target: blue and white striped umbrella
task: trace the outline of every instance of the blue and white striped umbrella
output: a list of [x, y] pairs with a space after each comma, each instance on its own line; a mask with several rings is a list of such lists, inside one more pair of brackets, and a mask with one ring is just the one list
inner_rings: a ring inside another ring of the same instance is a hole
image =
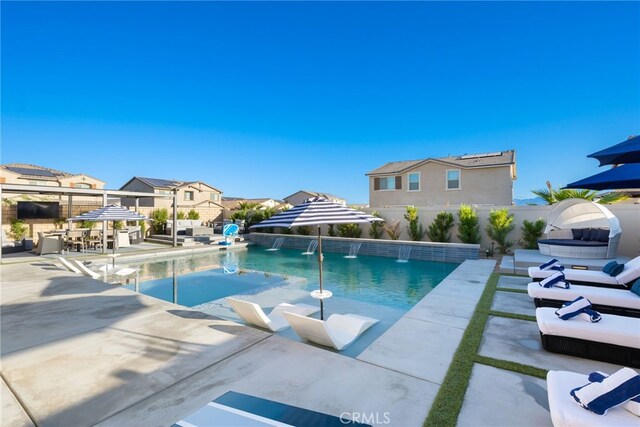
[[305, 226], [318, 225], [318, 252], [319, 274], [319, 293], [316, 291], [312, 292], [312, 296], [320, 299], [321, 319], [324, 317], [323, 304], [323, 299], [331, 296], [331, 292], [324, 292], [323, 287], [322, 264], [323, 263], [322, 246], [322, 239], [320, 231], [320, 225], [329, 224], [370, 223], [376, 221], [385, 221], [382, 219], [341, 205], [330, 201], [323, 197], [314, 197], [302, 203], [250, 227], [250, 228], [281, 227], [287, 228], [299, 226]]
[[118, 205], [112, 204], [68, 219], [68, 221], [123, 221], [146, 220], [149, 218], [137, 213]]

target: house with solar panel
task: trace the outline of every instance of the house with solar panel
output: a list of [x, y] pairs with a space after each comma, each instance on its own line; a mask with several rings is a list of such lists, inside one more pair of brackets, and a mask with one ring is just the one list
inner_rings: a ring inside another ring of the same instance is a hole
[[369, 207], [404, 206], [408, 205], [421, 206], [444, 206], [465, 204], [509, 206], [513, 201], [513, 185], [516, 178], [516, 161], [515, 150], [495, 152], [413, 160], [389, 162], [367, 173], [369, 180]]
[[283, 200], [290, 205], [293, 206], [304, 203], [307, 199], [315, 197], [323, 197], [333, 202], [346, 206], [347, 202], [346, 199], [340, 197], [329, 193], [320, 192], [305, 190], [300, 190], [284, 198]]
[[[185, 181], [169, 179], [150, 178], [134, 176], [119, 189], [125, 191], [147, 192], [158, 194], [166, 194], [167, 198], [151, 198], [139, 200], [140, 213], [148, 215], [152, 210], [160, 208], [167, 208], [171, 216], [173, 201], [173, 192], [177, 192], [177, 211], [186, 213], [192, 209], [198, 212], [202, 221], [221, 221], [223, 208], [221, 201], [222, 191], [202, 181]], [[122, 206], [135, 207], [135, 199], [122, 198]]]
[[103, 189], [106, 183], [103, 181], [82, 173], [71, 173], [36, 165], [19, 163], [8, 164], [0, 165], [0, 183], [48, 186], [91, 189]]

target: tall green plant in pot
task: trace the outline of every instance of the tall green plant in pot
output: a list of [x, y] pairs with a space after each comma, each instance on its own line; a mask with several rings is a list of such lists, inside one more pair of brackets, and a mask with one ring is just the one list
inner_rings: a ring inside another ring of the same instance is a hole
[[412, 241], [419, 241], [423, 238], [425, 233], [422, 225], [419, 221], [418, 209], [414, 206], [406, 206], [406, 212], [404, 217], [409, 223], [407, 229], [409, 236]]
[[335, 230], [335, 225], [333, 224], [329, 224], [328, 227], [328, 235], [331, 237], [336, 237], [337, 235], [336, 231]]
[[[375, 221], [370, 224], [369, 234], [370, 238], [375, 239], [380, 239], [382, 236], [384, 229], [384, 222], [380, 221]], [[372, 211], [372, 216], [379, 218], [381, 218], [380, 214], [376, 211]]]
[[487, 235], [496, 243], [501, 254], [506, 254], [509, 248], [513, 246], [513, 242], [506, 239], [508, 235], [514, 228], [513, 222], [514, 218], [513, 214], [510, 214], [507, 208], [496, 210], [490, 210], [489, 223], [486, 228]]
[[454, 223], [454, 219], [453, 214], [444, 211], [440, 211], [436, 216], [433, 222], [429, 225], [427, 233], [429, 239], [435, 242], [450, 242], [450, 235], [449, 230], [453, 227]]
[[167, 221], [169, 217], [168, 210], [165, 208], [161, 208], [159, 209], [155, 209], [151, 212], [149, 217], [152, 221], [152, 225], [154, 232], [158, 234], [163, 233]]
[[541, 217], [535, 221], [529, 221], [525, 219], [522, 224], [521, 230], [522, 236], [521, 241], [521, 245], [526, 249], [538, 249], [538, 241], [542, 235], [545, 227], [546, 223]]
[[10, 231], [10, 237], [15, 241], [20, 241], [24, 239], [29, 231], [29, 227], [23, 221], [18, 219], [11, 220]]
[[464, 243], [475, 244], [480, 243], [481, 239], [479, 227], [479, 220], [476, 211], [469, 205], [462, 204], [459, 209], [458, 214], [459, 225], [457, 237]]
[[361, 227], [357, 224], [339, 224], [337, 227], [338, 236], [348, 238], [360, 238], [362, 231]]

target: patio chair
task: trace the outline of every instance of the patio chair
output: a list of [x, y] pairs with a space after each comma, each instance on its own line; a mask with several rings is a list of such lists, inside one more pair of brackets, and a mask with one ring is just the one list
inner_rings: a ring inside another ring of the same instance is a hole
[[536, 307], [561, 307], [564, 302], [572, 301], [581, 296], [585, 297], [591, 301], [593, 309], [599, 312], [609, 314], [617, 314], [622, 316], [635, 317], [640, 317], [640, 296], [628, 290], [596, 287], [591, 286], [571, 285], [569, 289], [553, 288], [544, 288], [537, 282], [528, 283], [528, 295], [533, 298]]
[[[567, 268], [563, 270], [566, 280], [572, 283], [577, 282], [585, 285], [592, 286], [615, 288], [628, 288], [636, 279], [640, 278], [640, 256], [625, 263], [623, 271], [615, 277], [601, 271], [589, 270], [580, 270]], [[538, 267], [528, 267], [528, 276], [537, 281], [541, 280], [555, 273], [555, 270], [542, 270]]]
[[586, 410], [576, 403], [570, 393], [574, 389], [589, 383], [588, 375], [565, 371], [556, 371], [550, 370], [547, 375], [547, 384], [549, 407], [552, 422], [555, 427], [565, 426], [622, 427], [638, 425], [640, 419], [635, 415], [624, 408], [622, 405], [611, 409], [604, 415], [598, 415], [588, 410]]
[[302, 316], [284, 311], [283, 315], [300, 338], [327, 347], [332, 347], [339, 351], [344, 349], [352, 343], [363, 333], [377, 322], [377, 319], [370, 318], [353, 314], [333, 314], [325, 321], [315, 319]]
[[541, 337], [542, 346], [548, 351], [633, 367], [640, 367], [640, 319], [609, 314], [601, 314], [602, 319], [597, 324], [577, 319], [562, 320], [555, 313], [556, 309], [548, 307], [536, 308], [536, 318]]
[[86, 247], [85, 242], [85, 230], [69, 230], [66, 237], [67, 245], [67, 250], [75, 249], [79, 252], [85, 252]]
[[229, 297], [226, 300], [237, 314], [247, 323], [275, 332], [288, 328], [289, 324], [282, 315], [284, 311], [295, 313], [301, 316], [308, 316], [318, 312], [320, 308], [305, 304], [294, 304], [282, 303], [277, 305], [267, 316], [258, 304], [252, 302]]
[[43, 255], [51, 253], [60, 253], [63, 249], [63, 240], [58, 236], [45, 236], [43, 232], [38, 232], [38, 242], [35, 251], [36, 255]]

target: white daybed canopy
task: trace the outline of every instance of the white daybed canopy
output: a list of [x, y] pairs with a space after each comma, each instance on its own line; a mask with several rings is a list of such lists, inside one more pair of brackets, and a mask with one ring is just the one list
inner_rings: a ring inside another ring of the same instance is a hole
[[616, 236], [622, 232], [618, 219], [603, 205], [582, 199], [577, 199], [573, 198], [564, 200], [555, 205], [549, 215], [545, 232], [563, 229], [592, 228], [610, 229], [609, 238]]

